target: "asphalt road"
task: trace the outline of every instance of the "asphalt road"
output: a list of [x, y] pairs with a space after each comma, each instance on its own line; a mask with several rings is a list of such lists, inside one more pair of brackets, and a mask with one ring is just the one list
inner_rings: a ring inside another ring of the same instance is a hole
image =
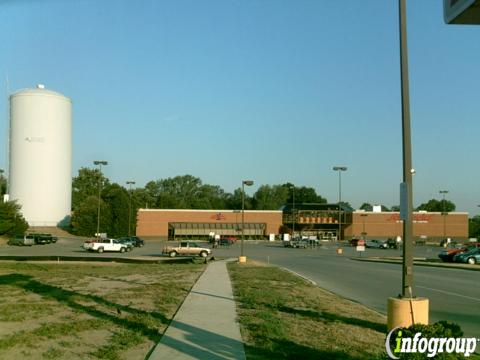
[[[397, 264], [374, 263], [353, 260], [350, 258], [360, 256], [352, 247], [345, 247], [343, 255], [336, 254], [336, 246], [328, 243], [314, 249], [297, 249], [285, 248], [279, 244], [273, 244], [262, 242], [255, 244], [245, 242], [244, 252], [247, 258], [269, 263], [286, 268], [312, 280], [323, 288], [347, 298], [360, 303], [386, 314], [388, 297], [397, 296], [401, 290], [401, 266]], [[415, 266], [414, 271], [414, 295], [428, 298], [430, 302], [430, 322], [445, 320], [457, 323], [461, 326], [467, 336], [480, 337], [480, 271], [425, 267]], [[39, 245], [27, 247], [0, 245], [0, 255], [25, 255], [84, 256], [92, 258], [99, 256], [124, 257], [160, 257], [164, 242], [147, 242], [145, 246], [128, 253], [89, 253], [81, 248], [82, 239], [59, 239], [58, 244]], [[240, 253], [240, 243], [228, 248], [214, 249], [214, 255], [221, 257], [237, 257]], [[437, 247], [416, 247], [414, 256], [419, 257], [435, 258], [441, 249]], [[362, 256], [401, 256], [401, 250], [386, 250], [368, 249]]]
[[[351, 257], [359, 256], [353, 247], [344, 248], [344, 255], [336, 255], [336, 246], [326, 245], [313, 249], [298, 249], [284, 248], [279, 245], [260, 244], [256, 245], [246, 245], [244, 250], [246, 257], [284, 267], [316, 282], [318, 286], [352, 300], [359, 302], [380, 312], [386, 314], [388, 297], [397, 296], [401, 291], [401, 265], [396, 264], [376, 263], [352, 260]], [[480, 338], [480, 271], [414, 266], [414, 295], [428, 298], [430, 302], [430, 322], [445, 320], [457, 323], [461, 326], [467, 336], [474, 336]], [[437, 247], [417, 247], [414, 256], [435, 258], [441, 249]], [[398, 250], [385, 250], [367, 249], [363, 256], [397, 256], [402, 253]], [[238, 255], [240, 246], [236, 245], [228, 250], [217, 250], [218, 255]]]

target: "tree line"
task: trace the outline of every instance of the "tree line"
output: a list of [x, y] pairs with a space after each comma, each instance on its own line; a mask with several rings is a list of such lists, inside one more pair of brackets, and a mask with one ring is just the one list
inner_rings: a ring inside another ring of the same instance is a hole
[[[142, 208], [175, 209], [223, 209], [238, 210], [242, 208], [242, 188], [237, 188], [231, 193], [225, 192], [220, 186], [205, 184], [198, 178], [191, 175], [185, 175], [148, 182], [143, 188], [135, 188], [130, 191], [127, 187], [111, 182], [97, 169], [81, 168], [72, 181], [72, 214], [70, 220], [60, 225], [74, 235], [92, 236], [96, 233], [99, 198], [100, 193], [100, 232], [105, 232], [114, 237], [135, 233], [137, 209]], [[285, 204], [292, 203], [295, 197], [295, 203], [327, 203], [327, 199], [316, 193], [314, 188], [285, 183], [276, 185], [261, 185], [252, 196], [245, 194], [245, 210], [278, 210]], [[28, 226], [20, 211], [20, 206], [14, 201], [0, 202], [0, 235], [11, 235], [25, 232]], [[456, 207], [452, 201], [432, 199], [414, 209], [432, 212], [454, 211]], [[480, 216], [476, 216], [469, 220], [471, 237], [480, 236]], [[0, 189], [1, 195], [5, 194], [7, 186], [5, 177], [0, 172]], [[372, 212], [373, 206], [366, 202], [359, 207], [363, 210]], [[383, 211], [399, 211], [399, 206], [388, 207], [381, 205]], [[343, 207], [352, 208], [348, 202], [342, 202]]]

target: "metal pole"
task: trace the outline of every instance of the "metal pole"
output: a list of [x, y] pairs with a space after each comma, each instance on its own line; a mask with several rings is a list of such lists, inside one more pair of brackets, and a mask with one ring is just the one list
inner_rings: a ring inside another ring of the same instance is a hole
[[97, 237], [100, 237], [100, 208], [101, 198], [102, 178], [102, 173], [101, 169], [102, 165], [108, 165], [108, 161], [100, 161], [96, 160], [92, 163], [99, 166], [99, 182], [98, 201], [97, 221]]
[[338, 241], [342, 240], [341, 239], [342, 219], [341, 200], [341, 172], [347, 170], [347, 167], [343, 166], [335, 166], [334, 165], [333, 170], [338, 172], [339, 176], [339, 191], [338, 210], [338, 214], [339, 232], [337, 238]]
[[129, 186], [129, 208], [128, 225], [128, 235], [130, 238], [131, 234], [131, 214], [132, 196], [131, 186], [136, 183], [134, 182], [136, 181], [128, 181], [126, 182]]
[[242, 183], [242, 224], [241, 251], [241, 257], [245, 256], [244, 255], [244, 218], [245, 204], [244, 206], [245, 200], [245, 194], [244, 187], [245, 185], [250, 186], [254, 184], [254, 181], [250, 180], [243, 180]]
[[338, 171], [339, 177], [339, 204], [338, 202], [339, 210], [339, 230], [338, 241], [341, 241], [342, 234], [342, 230], [341, 207], [341, 174], [342, 170]]
[[413, 221], [412, 217], [413, 209], [413, 198], [412, 177], [413, 173], [412, 162], [411, 139], [410, 117], [409, 96], [408, 61], [406, 24], [406, 0], [399, 0], [400, 53], [401, 75], [401, 88], [402, 118], [403, 176], [403, 180], [406, 190], [405, 219], [403, 219], [403, 242], [404, 240], [403, 253], [402, 282], [402, 297], [412, 297], [413, 283]]
[[101, 164], [99, 164], [99, 183], [98, 198], [98, 202], [97, 221], [97, 227], [96, 236], [99, 237], [100, 237], [99, 233], [100, 225], [100, 215], [101, 195], [102, 179]]
[[241, 216], [242, 223], [241, 242], [241, 255], [243, 258], [244, 254], [244, 184], [245, 184], [243, 180], [242, 183], [242, 218]]
[[295, 186], [292, 186], [292, 222], [292, 241], [295, 234], [295, 224], [296, 220], [295, 213]]
[[443, 197], [443, 202], [442, 200], [443, 206], [443, 214], [442, 212], [443, 218], [443, 240], [447, 239], [446, 238], [446, 217], [447, 213], [446, 210], [445, 195], [449, 192], [446, 190], [440, 190], [439, 193], [441, 193]]

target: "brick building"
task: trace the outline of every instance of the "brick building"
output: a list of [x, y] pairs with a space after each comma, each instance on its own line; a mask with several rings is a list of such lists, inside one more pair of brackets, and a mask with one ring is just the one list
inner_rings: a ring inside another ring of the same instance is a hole
[[[245, 238], [265, 238], [270, 234], [279, 235], [280, 228], [284, 225], [285, 231], [290, 232], [295, 228], [295, 234], [302, 235], [315, 236], [320, 239], [331, 240], [337, 240], [340, 230], [342, 234], [341, 239], [350, 239], [354, 237], [385, 239], [402, 235], [403, 227], [399, 212], [379, 212], [353, 211], [343, 208], [339, 208], [337, 204], [297, 204], [284, 206], [282, 210], [276, 211], [246, 210], [244, 214], [244, 230]], [[136, 235], [147, 237], [156, 237], [162, 239], [197, 239], [208, 238], [211, 232], [220, 235], [241, 237], [242, 214], [240, 210], [194, 210], [172, 209], [139, 209], [137, 215], [137, 224]], [[449, 237], [459, 240], [464, 240], [468, 238], [468, 213], [452, 212], [446, 214], [435, 212], [413, 212], [413, 238], [434, 241]]]
[[[440, 212], [413, 212], [413, 233], [414, 239], [422, 239], [439, 240], [448, 237], [454, 238], [460, 240], [464, 240], [468, 238], [468, 213], [460, 212], [451, 212], [444, 214]], [[363, 235], [368, 238], [376, 238], [383, 239], [391, 237], [402, 236], [403, 230], [403, 223], [398, 212], [379, 212], [353, 211], [351, 224], [347, 225], [344, 232], [345, 238], [360, 237]]]
[[[138, 236], [157, 237], [164, 239], [189, 238], [207, 238], [211, 232], [220, 235], [241, 237], [242, 212], [239, 210], [194, 210], [172, 209], [139, 209], [137, 215], [137, 226], [136, 233]], [[282, 222], [282, 211], [274, 211], [246, 210], [244, 213], [244, 233], [246, 238], [260, 238], [273, 234], [278, 235]]]

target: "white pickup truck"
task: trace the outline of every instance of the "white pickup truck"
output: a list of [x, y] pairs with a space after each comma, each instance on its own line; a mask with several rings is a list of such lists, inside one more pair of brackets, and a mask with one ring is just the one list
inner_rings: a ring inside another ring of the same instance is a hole
[[178, 255], [189, 255], [198, 256], [206, 258], [207, 256], [211, 254], [211, 249], [198, 246], [195, 242], [182, 242], [177, 246], [166, 246], [163, 250], [163, 254], [167, 254], [171, 257], [174, 257]]
[[128, 246], [125, 244], [123, 244], [118, 241], [114, 239], [110, 239], [99, 239], [87, 241], [83, 244], [83, 248], [88, 251], [94, 251], [99, 253], [103, 253], [105, 251], [120, 252], [124, 252], [128, 251]]

